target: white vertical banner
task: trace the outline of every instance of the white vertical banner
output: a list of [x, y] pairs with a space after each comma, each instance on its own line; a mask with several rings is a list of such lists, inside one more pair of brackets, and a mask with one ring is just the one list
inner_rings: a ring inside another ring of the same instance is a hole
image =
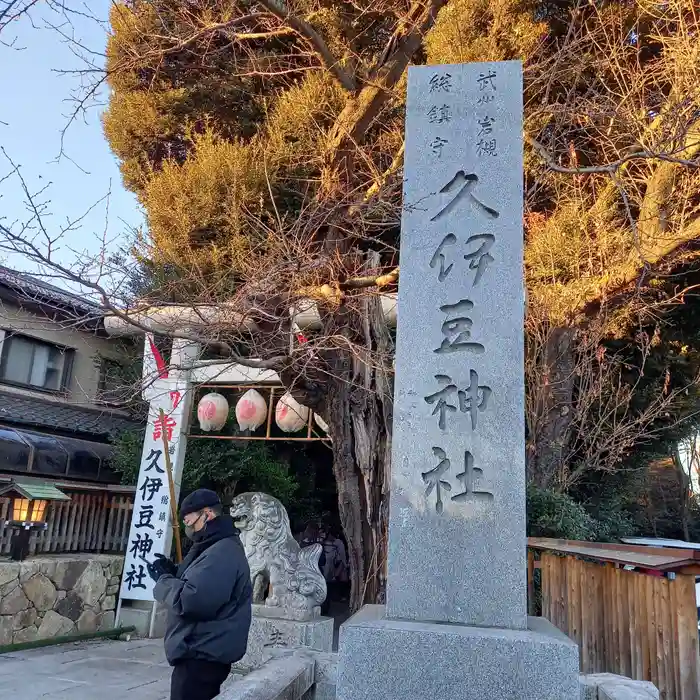
[[[175, 489], [175, 497], [178, 499], [186, 449], [186, 435], [189, 428], [192, 394], [188, 371], [170, 371], [168, 380], [160, 380], [152, 386], [153, 395], [149, 405], [149, 413], [136, 488], [134, 505], [120, 592], [120, 599], [153, 601], [153, 583], [147, 571], [147, 563], [153, 560], [156, 553], [170, 556], [173, 524], [171, 516], [170, 494], [164, 453], [163, 432], [167, 435]], [[191, 344], [186, 345], [175, 340], [171, 362], [183, 366], [190, 362], [198, 352], [199, 348]], [[159, 416], [162, 408], [164, 417]]]

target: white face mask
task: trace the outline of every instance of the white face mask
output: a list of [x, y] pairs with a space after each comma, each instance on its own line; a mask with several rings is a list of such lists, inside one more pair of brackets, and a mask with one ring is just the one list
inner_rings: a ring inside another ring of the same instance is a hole
[[202, 517], [206, 517], [206, 513], [202, 512], [191, 525], [185, 525], [185, 534], [188, 539], [192, 540], [197, 531], [195, 530], [195, 526]]

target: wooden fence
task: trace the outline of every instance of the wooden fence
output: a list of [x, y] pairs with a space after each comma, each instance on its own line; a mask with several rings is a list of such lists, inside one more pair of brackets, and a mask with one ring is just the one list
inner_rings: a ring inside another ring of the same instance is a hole
[[[579, 645], [581, 672], [586, 673], [610, 672], [652, 682], [659, 688], [661, 700], [697, 700], [700, 696], [700, 658], [698, 652], [698, 619], [695, 590], [695, 571], [700, 572], [693, 550], [647, 548], [554, 541], [530, 539], [537, 545], [529, 550], [529, 600], [532, 607], [537, 597], [535, 569], [540, 571], [539, 592], [542, 614]], [[541, 552], [539, 562], [535, 562], [535, 551]], [[647, 572], [652, 569], [664, 575], [653, 575]]]
[[[122, 552], [126, 550], [133, 505], [133, 494], [111, 493], [107, 491], [93, 492], [73, 492], [62, 486], [61, 490], [71, 497], [71, 501], [57, 501], [48, 503], [46, 520], [48, 528], [44, 531], [33, 533], [30, 542], [30, 554], [77, 552]], [[9, 499], [0, 497], [0, 554], [9, 554], [13, 530], [7, 523], [11, 516]]]

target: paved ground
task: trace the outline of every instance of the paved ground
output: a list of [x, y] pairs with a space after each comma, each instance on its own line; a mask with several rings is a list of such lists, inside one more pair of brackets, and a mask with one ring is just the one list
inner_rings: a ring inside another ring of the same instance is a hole
[[[169, 700], [169, 686], [171, 670], [164, 657], [162, 640], [134, 639], [128, 642], [110, 641], [84, 642], [0, 655], [0, 699], [33, 700], [48, 698], [52, 700]], [[336, 619], [336, 649], [338, 626], [348, 617], [347, 604], [332, 604], [331, 613]], [[228, 685], [238, 677], [232, 673], [224, 686]]]
[[[72, 644], [0, 655], [0, 699], [35, 700], [46, 698], [54, 700], [168, 700], [170, 668], [164, 658], [162, 640], [133, 640], [129, 642], [108, 641]], [[228, 682], [235, 680], [232, 674]]]

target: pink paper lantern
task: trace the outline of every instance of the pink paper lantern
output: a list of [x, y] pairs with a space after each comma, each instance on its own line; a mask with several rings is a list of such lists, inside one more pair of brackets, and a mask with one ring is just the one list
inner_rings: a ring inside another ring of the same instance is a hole
[[237, 421], [241, 430], [255, 430], [265, 422], [267, 414], [267, 404], [264, 398], [255, 389], [250, 389], [241, 397], [236, 406], [235, 412]]
[[225, 397], [217, 393], [209, 393], [200, 400], [197, 409], [197, 415], [200, 427], [203, 431], [207, 432], [220, 430], [225, 424], [227, 420], [229, 411], [229, 404]]
[[286, 393], [278, 402], [275, 411], [275, 417], [276, 423], [281, 430], [286, 433], [298, 432], [306, 425], [309, 417], [309, 409], [296, 401], [290, 393]]

